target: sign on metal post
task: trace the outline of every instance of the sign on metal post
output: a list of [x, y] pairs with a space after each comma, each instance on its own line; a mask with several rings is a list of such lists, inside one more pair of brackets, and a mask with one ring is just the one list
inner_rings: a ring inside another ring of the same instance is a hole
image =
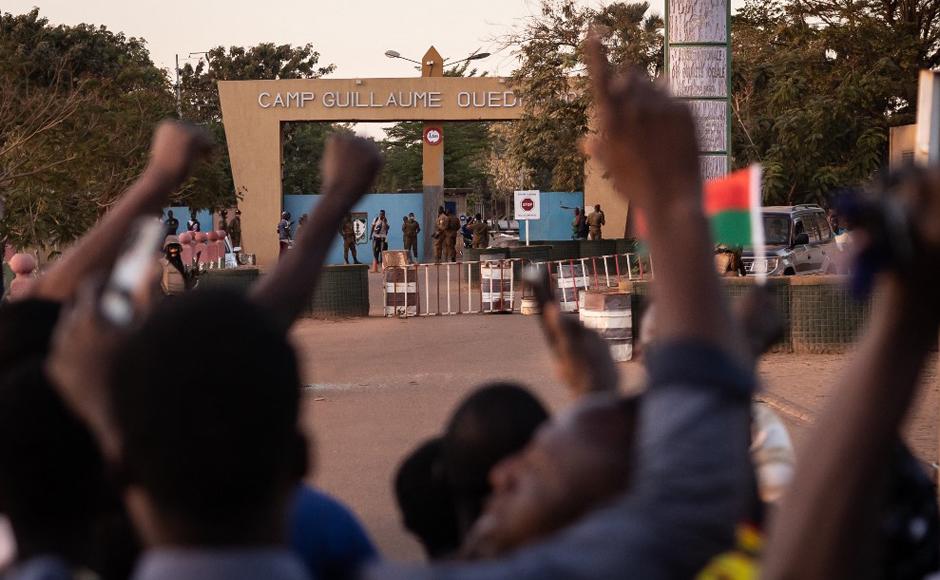
[[527, 190], [523, 191], [514, 191], [514, 216], [517, 221], [525, 221], [525, 237], [526, 245], [529, 246], [529, 220], [540, 220], [540, 191], [536, 190]]

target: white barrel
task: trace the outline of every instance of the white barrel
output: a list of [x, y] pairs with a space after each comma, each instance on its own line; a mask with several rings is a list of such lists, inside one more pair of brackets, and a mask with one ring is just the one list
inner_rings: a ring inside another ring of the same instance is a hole
[[539, 307], [535, 298], [529, 297], [523, 297], [521, 303], [521, 314], [526, 315], [538, 315], [541, 311]]
[[625, 292], [609, 291], [594, 291], [590, 290], [583, 292], [582, 305], [579, 316], [585, 327], [592, 329], [608, 342], [614, 360], [620, 362], [632, 359], [632, 314], [631, 295]]
[[481, 291], [482, 311], [486, 313], [503, 312], [511, 312], [513, 308], [513, 274], [512, 263], [508, 261], [485, 261], [480, 264], [481, 274]]

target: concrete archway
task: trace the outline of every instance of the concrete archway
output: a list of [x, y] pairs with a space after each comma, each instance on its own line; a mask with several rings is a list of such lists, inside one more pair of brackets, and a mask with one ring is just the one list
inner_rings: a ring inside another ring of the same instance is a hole
[[[423, 121], [428, 129], [443, 121], [511, 121], [521, 117], [523, 110], [520, 102], [504, 79], [491, 77], [443, 77], [440, 55], [432, 47], [425, 56], [421, 78], [328, 79], [247, 81], [219, 81], [218, 88], [235, 187], [240, 196], [243, 247], [256, 255], [260, 265], [272, 264], [277, 260], [278, 246], [275, 231], [282, 205], [281, 160], [282, 123], [300, 121], [323, 122], [374, 122]], [[443, 153], [447, 138], [443, 135], [443, 144], [424, 143], [423, 177], [425, 205], [422, 227], [426, 235], [430, 235], [443, 189]], [[627, 207], [588, 160], [586, 167], [585, 205], [602, 204], [611, 224], [625, 223]]]

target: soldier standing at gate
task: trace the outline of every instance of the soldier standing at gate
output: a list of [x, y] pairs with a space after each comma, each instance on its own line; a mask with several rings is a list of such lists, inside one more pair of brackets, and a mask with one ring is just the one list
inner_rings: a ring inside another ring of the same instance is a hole
[[432, 237], [434, 238], [434, 247], [435, 261], [440, 262], [441, 261], [445, 243], [447, 224], [447, 216], [444, 207], [441, 205], [435, 224], [435, 231]]
[[456, 247], [458, 235], [461, 228], [460, 218], [448, 211], [446, 213], [446, 231], [445, 252], [447, 261], [452, 262], [456, 262], [457, 247]]
[[346, 264], [349, 264], [349, 253], [351, 252], [355, 264], [360, 264], [357, 258], [356, 239], [356, 233], [351, 214], [347, 214], [341, 224], [340, 231], [344, 243], [343, 248], [344, 260]]
[[606, 223], [604, 214], [599, 205], [595, 205], [594, 210], [587, 218], [587, 224], [589, 228], [589, 239], [594, 240], [598, 240], [602, 239], [601, 227]]
[[403, 235], [404, 249], [408, 257], [416, 262], [418, 257], [417, 250], [417, 238], [420, 228], [417, 222], [414, 218], [413, 213], [408, 216], [403, 216], [402, 235]]
[[487, 224], [482, 218], [481, 214], [477, 213], [475, 216], [474, 221], [471, 227], [472, 237], [472, 247], [480, 249], [489, 247], [489, 232]]

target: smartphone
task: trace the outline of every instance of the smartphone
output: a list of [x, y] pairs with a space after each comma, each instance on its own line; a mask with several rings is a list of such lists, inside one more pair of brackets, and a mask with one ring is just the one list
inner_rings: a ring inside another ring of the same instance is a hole
[[158, 219], [143, 219], [137, 221], [134, 229], [137, 234], [130, 246], [118, 259], [103, 292], [100, 304], [101, 314], [115, 326], [125, 327], [133, 321], [135, 312], [134, 299], [150, 281], [156, 254], [160, 249], [166, 234], [166, 228]]
[[551, 278], [547, 267], [540, 268], [536, 266], [529, 265], [524, 268], [523, 275], [523, 280], [532, 290], [535, 299], [540, 311], [544, 312], [544, 306], [554, 300], [554, 295], [551, 286]]

